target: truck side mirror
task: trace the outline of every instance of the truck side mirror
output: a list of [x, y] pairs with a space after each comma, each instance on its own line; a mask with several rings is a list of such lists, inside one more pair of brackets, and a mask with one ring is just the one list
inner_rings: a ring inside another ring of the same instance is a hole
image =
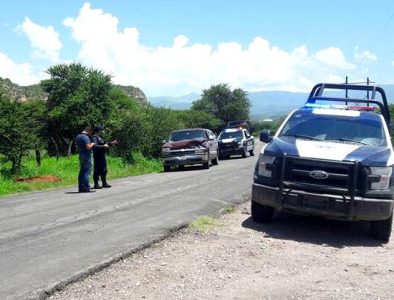
[[269, 143], [272, 139], [271, 133], [270, 130], [266, 129], [265, 129], [260, 132], [260, 141], [264, 142], [265, 143]]

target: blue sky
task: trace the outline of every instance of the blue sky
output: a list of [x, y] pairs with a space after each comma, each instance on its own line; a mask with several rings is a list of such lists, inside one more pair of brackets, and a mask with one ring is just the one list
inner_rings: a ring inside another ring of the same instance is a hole
[[228, 1], [216, 0], [183, 1], [179, 0], [157, 1], [146, 0], [142, 1], [83, 1], [15, 0], [1, 1], [0, 20], [0, 77], [8, 78], [21, 85], [36, 83], [46, 77], [45, 70], [51, 65], [76, 61], [111, 74], [115, 83], [138, 86], [149, 96], [167, 95], [176, 96], [193, 92], [198, 93], [214, 84], [225, 83], [251, 91], [273, 90], [307, 91], [318, 81], [342, 82], [347, 74], [352, 81], [360, 81], [368, 77], [379, 84], [394, 83], [394, 1], [384, 0], [368, 1], [279, 1]]

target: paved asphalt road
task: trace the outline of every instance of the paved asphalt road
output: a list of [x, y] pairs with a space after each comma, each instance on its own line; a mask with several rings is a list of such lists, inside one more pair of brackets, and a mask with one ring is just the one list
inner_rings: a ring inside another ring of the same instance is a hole
[[258, 155], [244, 159], [235, 158], [219, 162], [219, 166], [212, 166], [208, 171], [195, 167], [177, 171], [134, 177], [113, 181], [113, 188], [101, 190], [95, 193], [87, 194], [76, 194], [74, 188], [27, 194], [0, 199], [0, 299], [44, 298], [46, 293], [93, 270], [165, 236], [172, 230], [202, 215], [216, 213], [222, 208], [241, 201], [250, 195], [253, 169]]

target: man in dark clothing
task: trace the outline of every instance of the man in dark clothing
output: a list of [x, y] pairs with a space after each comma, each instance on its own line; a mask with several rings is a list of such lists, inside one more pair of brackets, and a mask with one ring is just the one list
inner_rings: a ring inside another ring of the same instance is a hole
[[91, 156], [92, 150], [95, 146], [95, 143], [91, 142], [90, 136], [93, 134], [92, 128], [87, 126], [81, 133], [77, 135], [76, 140], [76, 144], [77, 150], [79, 154], [80, 165], [80, 169], [78, 179], [78, 184], [79, 192], [83, 193], [90, 192], [95, 192], [90, 189], [89, 178], [92, 164], [91, 160]]
[[[106, 152], [109, 147], [116, 145], [117, 141], [106, 143], [102, 135], [104, 128], [103, 126], [96, 126], [94, 130], [94, 134], [92, 140], [98, 147], [93, 148], [94, 168], [93, 178], [94, 180], [94, 189], [109, 188], [112, 186], [108, 184], [106, 177], [107, 175], [107, 169]], [[99, 185], [99, 180], [101, 176], [102, 186]]]

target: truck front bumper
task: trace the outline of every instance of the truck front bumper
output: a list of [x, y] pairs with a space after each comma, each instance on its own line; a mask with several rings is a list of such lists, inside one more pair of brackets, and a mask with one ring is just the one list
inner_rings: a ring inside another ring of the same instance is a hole
[[167, 157], [163, 158], [163, 164], [166, 166], [192, 165], [199, 164], [203, 164], [208, 162], [208, 154], [206, 153], [204, 154], [193, 154], [189, 155], [177, 156]]
[[242, 155], [244, 152], [245, 151], [243, 146], [229, 148], [219, 147], [219, 151], [220, 155], [224, 156], [237, 155]]
[[356, 197], [352, 198], [340, 195], [311, 193], [299, 190], [285, 189], [282, 191], [277, 187], [273, 187], [256, 183], [253, 183], [252, 192], [252, 200], [262, 205], [273, 207], [280, 211], [297, 214], [319, 216], [331, 219], [340, 220], [349, 220], [354, 221], [361, 220], [370, 221], [387, 219], [392, 215], [393, 209], [393, 199], [383, 199]]

